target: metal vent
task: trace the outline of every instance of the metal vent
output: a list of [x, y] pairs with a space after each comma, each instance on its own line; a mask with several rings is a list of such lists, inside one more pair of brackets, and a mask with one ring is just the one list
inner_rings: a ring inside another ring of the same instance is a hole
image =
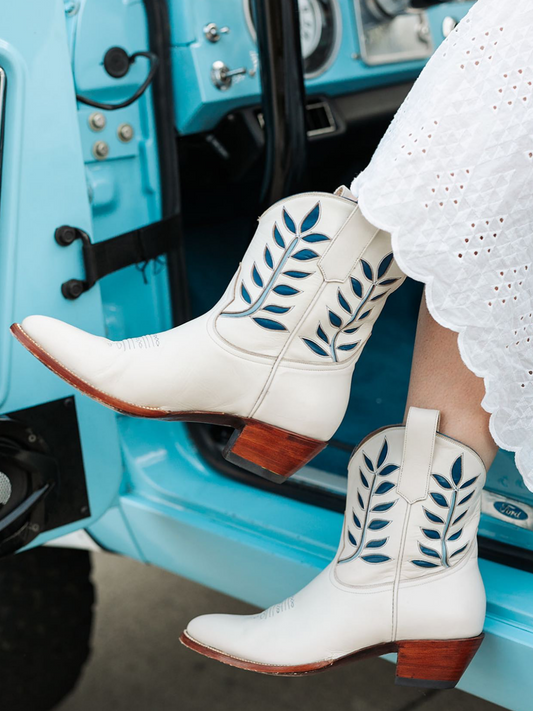
[[[329, 105], [323, 101], [315, 101], [306, 105], [306, 119], [307, 133], [308, 137], [313, 137], [333, 133], [337, 130], [337, 126], [333, 114]], [[261, 128], [264, 129], [265, 125], [263, 113], [259, 111], [257, 114], [257, 120]]]

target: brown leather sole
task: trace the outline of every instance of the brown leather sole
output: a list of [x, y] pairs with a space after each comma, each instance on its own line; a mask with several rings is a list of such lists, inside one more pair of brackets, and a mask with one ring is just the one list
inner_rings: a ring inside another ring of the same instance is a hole
[[278, 483], [282, 483], [317, 455], [328, 444], [256, 420], [225, 413], [198, 411], [182, 411], [174, 412], [135, 405], [110, 396], [89, 384], [66, 368], [49, 354], [25, 332], [19, 324], [12, 324], [11, 331], [16, 339], [33, 355], [49, 369], [79, 391], [109, 408], [123, 414], [135, 417], [173, 421], [197, 422], [230, 426], [236, 429], [222, 454], [226, 459], [258, 475]]
[[398, 653], [395, 684], [437, 689], [454, 688], [460, 679], [482, 643], [484, 635], [472, 638], [449, 640], [406, 640], [381, 644], [363, 649], [335, 660], [327, 660], [310, 664], [291, 667], [256, 663], [228, 655], [219, 650], [202, 645], [184, 632], [179, 641], [186, 647], [207, 657], [237, 668], [269, 675], [284, 676], [305, 676], [321, 672], [340, 665], [390, 653]]

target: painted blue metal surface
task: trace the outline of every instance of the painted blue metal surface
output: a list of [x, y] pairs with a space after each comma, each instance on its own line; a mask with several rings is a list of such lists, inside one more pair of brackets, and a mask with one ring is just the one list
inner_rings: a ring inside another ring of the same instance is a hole
[[[257, 65], [257, 50], [246, 22], [243, 0], [205, 0], [200, 3], [186, 3], [181, 0], [169, 0], [174, 28], [184, 28], [178, 32], [174, 29], [172, 54], [178, 131], [184, 135], [212, 129], [225, 114], [236, 108], [260, 103], [260, 75], [238, 77], [228, 91], [222, 92], [213, 85], [210, 75], [213, 62], [220, 60], [232, 69], [244, 67], [252, 71]], [[369, 67], [361, 60], [353, 0], [339, 0], [342, 38], [335, 61], [321, 76], [306, 81], [307, 94], [336, 96], [358, 92], [366, 89], [415, 79], [425, 64], [421, 60]], [[449, 14], [459, 21], [472, 6], [473, 2], [451, 2], [430, 9], [429, 14], [433, 41], [436, 47], [443, 40], [442, 21]], [[230, 28], [230, 33], [223, 36], [215, 45], [207, 40], [203, 32], [204, 25], [211, 22]]]

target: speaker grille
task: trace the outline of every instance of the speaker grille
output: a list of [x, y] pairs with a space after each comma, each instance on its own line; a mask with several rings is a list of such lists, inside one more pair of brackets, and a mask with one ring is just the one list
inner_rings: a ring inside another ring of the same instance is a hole
[[12, 488], [11, 483], [8, 477], [4, 473], [0, 472], [0, 506], [7, 504], [11, 496], [12, 492]]

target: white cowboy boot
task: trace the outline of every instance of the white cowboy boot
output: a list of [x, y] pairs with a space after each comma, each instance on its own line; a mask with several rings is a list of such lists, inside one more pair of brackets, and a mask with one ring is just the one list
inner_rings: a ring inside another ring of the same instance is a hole
[[350, 192], [342, 187], [335, 194], [305, 193], [279, 202], [264, 213], [243, 262], [220, 301], [210, 312], [184, 325], [159, 334], [113, 342], [45, 316], [31, 316], [12, 326], [13, 335], [37, 358], [81, 392], [122, 413], [143, 417], [227, 424], [236, 428], [224, 456], [260, 475], [279, 481], [291, 475], [321, 450], [340, 425], [347, 406], [353, 370], [388, 295], [405, 279], [393, 259], [389, 235], [366, 222]]
[[389, 427], [372, 434], [355, 451], [349, 464], [349, 481], [344, 529], [337, 554], [332, 563], [299, 593], [262, 613], [250, 616], [206, 615], [193, 620], [180, 639], [186, 646], [209, 657], [245, 669], [276, 675], [301, 675], [323, 670], [342, 662], [398, 651], [396, 683], [431, 688], [450, 688], [456, 685], [481, 643], [486, 603], [477, 557], [477, 531], [485, 469], [480, 457], [468, 447], [437, 432], [438, 412], [411, 408], [406, 425]]

